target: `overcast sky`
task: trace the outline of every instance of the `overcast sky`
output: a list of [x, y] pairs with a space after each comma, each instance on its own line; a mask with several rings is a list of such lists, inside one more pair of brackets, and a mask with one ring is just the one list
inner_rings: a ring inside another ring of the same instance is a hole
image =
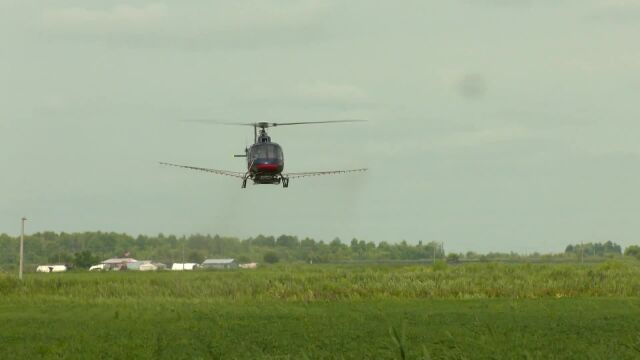
[[[625, 246], [640, 242], [640, 107], [640, 0], [294, 1], [68, 1], [0, 0], [0, 232], [18, 234], [20, 216], [29, 216], [28, 231], [107, 231], [154, 234], [216, 233], [241, 237], [288, 234], [327, 240], [356, 238], [377, 241], [443, 241], [447, 251], [562, 251], [568, 243], [612, 240]], [[159, 166], [158, 160], [243, 172], [244, 160], [233, 158], [253, 136], [250, 128], [209, 126], [179, 122], [191, 118], [210, 118], [228, 121], [304, 121], [363, 118], [369, 123], [277, 128], [269, 134], [284, 147], [287, 172], [368, 167], [369, 173], [291, 180], [290, 188], [251, 185], [242, 190], [238, 179]]]

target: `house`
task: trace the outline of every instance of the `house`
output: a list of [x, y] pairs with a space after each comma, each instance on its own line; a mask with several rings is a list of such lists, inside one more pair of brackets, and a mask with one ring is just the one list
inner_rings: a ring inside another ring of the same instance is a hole
[[105, 265], [110, 270], [127, 270], [129, 264], [137, 262], [137, 260], [132, 258], [112, 258], [102, 261], [101, 263]]
[[166, 269], [166, 265], [161, 263], [157, 263], [150, 260], [144, 260], [140, 261], [131, 262], [126, 264], [126, 269], [136, 271], [150, 271], [161, 270]]
[[140, 268], [142, 265], [151, 263], [151, 261], [134, 261], [136, 262], [131, 262], [126, 264], [126, 269], [129, 270], [140, 270]]
[[36, 268], [36, 272], [50, 273], [57, 272], [63, 272], [67, 271], [67, 267], [64, 265], [41, 265]]
[[202, 268], [207, 269], [224, 269], [237, 268], [238, 266], [237, 262], [233, 259], [206, 259], [202, 264]]
[[111, 258], [100, 262], [103, 264], [113, 264], [130, 263], [135, 262], [138, 260], [131, 258]]
[[194, 270], [198, 268], [199, 266], [198, 264], [194, 263], [173, 263], [171, 270], [176, 271], [190, 270]]

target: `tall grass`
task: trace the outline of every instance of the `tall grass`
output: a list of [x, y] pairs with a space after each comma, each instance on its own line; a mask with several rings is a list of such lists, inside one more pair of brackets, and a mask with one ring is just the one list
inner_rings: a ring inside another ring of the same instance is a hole
[[82, 301], [113, 299], [171, 298], [208, 301], [276, 300], [299, 301], [365, 300], [372, 299], [417, 299], [422, 298], [443, 299], [503, 298], [624, 297], [640, 295], [640, 266], [631, 263], [609, 262], [596, 265], [489, 264], [471, 264], [456, 266], [409, 266], [403, 267], [381, 266], [280, 266], [251, 270], [142, 273], [138, 272], [29, 274], [22, 283], [10, 275], [0, 275], [0, 295], [33, 299], [70, 298]]

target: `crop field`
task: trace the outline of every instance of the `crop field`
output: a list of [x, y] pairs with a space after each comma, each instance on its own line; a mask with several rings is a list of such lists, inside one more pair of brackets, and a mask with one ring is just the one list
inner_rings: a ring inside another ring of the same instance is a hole
[[28, 274], [21, 283], [12, 275], [0, 274], [0, 359], [60, 358], [65, 359], [445, 359], [635, 359], [640, 357], [640, 268], [635, 262], [606, 262], [598, 264], [492, 264], [385, 266], [287, 265], [248, 270], [144, 273], [137, 272]]

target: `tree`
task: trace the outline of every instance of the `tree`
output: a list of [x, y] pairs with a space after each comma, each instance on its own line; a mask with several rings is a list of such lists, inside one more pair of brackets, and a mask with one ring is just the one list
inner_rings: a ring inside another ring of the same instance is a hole
[[253, 238], [252, 244], [259, 246], [263, 246], [274, 247], [275, 245], [275, 240], [272, 236], [266, 237], [262, 235], [258, 235], [254, 240]]
[[335, 251], [336, 251], [342, 247], [343, 247], [343, 245], [340, 239], [341, 238], [336, 237], [331, 241], [329, 245], [332, 250]]
[[49, 263], [66, 264], [73, 264], [74, 262], [74, 256], [68, 253], [64, 252], [58, 252], [57, 254], [53, 254], [47, 258]]
[[205, 260], [205, 256], [200, 252], [196, 251], [191, 251], [188, 256], [188, 261], [195, 263], [201, 264]]
[[266, 263], [273, 264], [277, 263], [280, 260], [278, 254], [272, 251], [270, 251], [265, 253], [263, 258]]
[[90, 251], [86, 250], [75, 254], [73, 262], [74, 266], [78, 268], [88, 268], [95, 264], [99, 262], [99, 258], [98, 257], [93, 255]]
[[465, 254], [465, 258], [470, 259], [477, 259], [480, 255], [473, 251], [469, 251]]
[[597, 256], [618, 255], [622, 254], [621, 246], [617, 244], [610, 241], [606, 241], [605, 243], [591, 243], [571, 244], [566, 247], [565, 251], [566, 255], [571, 253], [576, 254], [580, 256]]
[[447, 255], [446, 261], [449, 263], [455, 263], [459, 262], [460, 258], [459, 254], [453, 253], [451, 253]]
[[290, 248], [294, 248], [299, 246], [299, 242], [297, 237], [294, 236], [282, 235], [276, 239], [276, 245]]
[[314, 239], [306, 238], [300, 242], [301, 247], [304, 248], [310, 249], [314, 249], [318, 246], [317, 245]]
[[632, 256], [637, 258], [640, 259], [640, 246], [636, 245], [633, 245], [629, 246], [625, 249], [624, 254], [626, 256]]

